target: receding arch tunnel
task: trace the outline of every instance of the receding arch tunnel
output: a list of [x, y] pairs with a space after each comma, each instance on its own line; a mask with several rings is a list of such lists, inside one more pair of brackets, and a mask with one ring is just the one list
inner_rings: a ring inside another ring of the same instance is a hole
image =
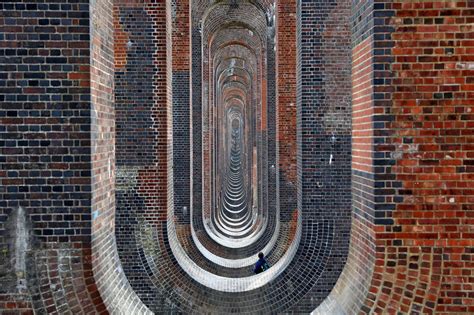
[[[334, 107], [331, 100], [313, 105], [300, 101], [309, 97], [298, 91], [304, 84], [296, 79], [305, 69], [295, 61], [303, 49], [297, 49], [296, 26], [297, 3], [288, 2], [286, 9], [271, 1], [230, 1], [190, 2], [187, 10], [179, 0], [168, 4], [167, 48], [168, 64], [166, 93], [171, 110], [159, 120], [152, 119], [150, 127], [159, 131], [165, 124], [168, 128], [166, 156], [154, 155], [161, 144], [143, 154], [151, 160], [140, 159], [135, 163], [118, 163], [117, 183], [128, 182], [128, 186], [118, 185], [116, 231], [119, 258], [130, 286], [147, 308], [154, 312], [177, 309], [187, 312], [250, 313], [293, 311], [311, 312], [329, 295], [343, 268], [348, 252], [350, 221], [350, 125], [336, 123], [345, 120], [350, 110], [350, 105]], [[121, 73], [117, 72], [118, 92], [131, 97], [130, 85], [120, 85], [121, 77], [141, 72], [132, 57], [143, 58], [155, 44], [140, 32], [132, 33], [143, 20], [135, 18], [150, 11], [125, 6], [118, 9], [119, 22], [129, 27], [128, 40], [136, 45]], [[252, 271], [259, 252], [264, 252], [272, 268], [256, 276]], [[165, 159], [169, 167], [165, 173], [152, 173], [154, 160]], [[128, 154], [120, 136], [126, 129], [118, 126], [118, 156]], [[154, 117], [160, 113], [159, 107], [146, 107], [140, 115]], [[350, 89], [344, 85], [338, 93], [348, 96], [344, 102], [350, 101]], [[168, 197], [162, 200], [152, 190], [167, 187], [163, 192]], [[126, 98], [117, 98], [119, 108], [125, 108]], [[150, 28], [158, 22], [151, 17]], [[148, 92], [156, 96], [156, 87]], [[290, 26], [291, 36], [284, 27]]]

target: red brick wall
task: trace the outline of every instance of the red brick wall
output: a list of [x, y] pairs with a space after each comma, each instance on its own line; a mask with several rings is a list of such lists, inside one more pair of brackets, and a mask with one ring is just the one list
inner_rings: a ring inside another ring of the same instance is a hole
[[[367, 1], [356, 2], [353, 32], [353, 164], [353, 196], [354, 216], [351, 234], [351, 249], [346, 267], [335, 289], [320, 310], [355, 312], [362, 314], [392, 314], [396, 313], [449, 314], [473, 313], [474, 309], [473, 290], [473, 230], [472, 149], [473, 117], [471, 113], [473, 105], [473, 37], [474, 5], [473, 1], [379, 2], [374, 6]], [[372, 281], [366, 290], [367, 283], [359, 274], [363, 274]], [[365, 295], [365, 302], [358, 300]]]
[[189, 24], [190, 2], [186, 0], [176, 0], [176, 4], [175, 13], [173, 17], [171, 17], [173, 30], [172, 41], [172, 55], [173, 71], [190, 71], [190, 39]]
[[373, 74], [372, 67], [372, 37], [369, 37], [353, 48], [352, 63], [352, 169], [371, 173], [373, 172], [372, 163], [372, 155], [373, 149], [371, 141], [373, 134], [372, 117], [374, 113], [372, 94], [373, 94], [372, 78]]
[[389, 23], [395, 28], [391, 36], [393, 47], [390, 51], [393, 57], [391, 66], [392, 76], [390, 90], [392, 102], [385, 112], [394, 118], [385, 123], [386, 144], [375, 144], [375, 151], [389, 153], [395, 163], [386, 167], [386, 173], [393, 175], [392, 189], [395, 206], [393, 213], [393, 225], [377, 228], [377, 258], [371, 291], [366, 304], [376, 313], [400, 311], [406, 313], [465, 313], [474, 311], [474, 300], [471, 293], [474, 283], [472, 276], [474, 236], [472, 206], [474, 200], [473, 181], [473, 136], [474, 117], [471, 113], [473, 108], [474, 44], [474, 3], [470, 1], [438, 1], [414, 3], [408, 1], [391, 3], [394, 14]]
[[296, 129], [296, 11], [297, 9], [295, 0], [277, 1], [276, 16], [276, 86], [276, 100], [277, 104], [276, 121], [276, 129], [277, 159], [279, 167], [280, 206], [282, 207], [281, 211], [293, 211], [297, 208], [296, 192], [290, 190], [285, 186], [291, 183], [296, 184], [297, 176], [297, 163], [296, 158], [297, 154]]

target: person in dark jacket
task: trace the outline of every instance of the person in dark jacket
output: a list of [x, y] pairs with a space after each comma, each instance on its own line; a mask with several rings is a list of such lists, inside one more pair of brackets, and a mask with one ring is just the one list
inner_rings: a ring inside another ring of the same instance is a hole
[[265, 260], [264, 255], [261, 251], [258, 255], [259, 260], [257, 262], [255, 265], [254, 269], [254, 273], [257, 274], [258, 274], [266, 270], [270, 267], [267, 261]]

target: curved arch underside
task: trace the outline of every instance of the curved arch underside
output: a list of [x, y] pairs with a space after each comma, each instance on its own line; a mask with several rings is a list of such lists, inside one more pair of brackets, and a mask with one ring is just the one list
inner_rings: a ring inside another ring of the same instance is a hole
[[[297, 114], [296, 71], [296, 3], [284, 2], [277, 8], [273, 2], [223, 1], [212, 3], [190, 2], [190, 8], [179, 0], [169, 8], [171, 27], [167, 29], [171, 68], [167, 74], [172, 111], [161, 121], [170, 123], [172, 150], [168, 148], [167, 202], [158, 207], [157, 200], [145, 195], [144, 183], [137, 182], [136, 196], [117, 194], [118, 214], [116, 232], [121, 260], [127, 277], [138, 296], [156, 296], [143, 301], [153, 311], [174, 307], [189, 312], [277, 312], [291, 309], [310, 312], [328, 295], [342, 270], [347, 255], [350, 221], [350, 142], [346, 142], [350, 134], [350, 125], [329, 125], [328, 121], [318, 121], [318, 114], [303, 110]], [[146, 52], [146, 38], [139, 32], [135, 38], [133, 33], [144, 21], [132, 17], [138, 13], [137, 8], [124, 5], [118, 6], [119, 22], [130, 28], [127, 39], [136, 45], [135, 57], [142, 58]], [[344, 120], [350, 107], [337, 111], [329, 100], [313, 106], [332, 119]], [[258, 252], [264, 252], [272, 267], [264, 273], [253, 275], [253, 268]], [[306, 131], [318, 130], [317, 147], [312, 148], [305, 143]], [[131, 75], [138, 70], [129, 55], [124, 74]], [[350, 101], [350, 88], [342, 85], [338, 93]], [[143, 115], [153, 116], [158, 109], [151, 106]], [[134, 244], [139, 252], [129, 252], [127, 244]], [[146, 164], [141, 169], [143, 175], [149, 174]], [[130, 164], [121, 167], [129, 172], [133, 169]], [[342, 240], [336, 240], [334, 235], [346, 235]], [[327, 163], [329, 154], [335, 162]], [[132, 203], [142, 199], [141, 205]]]

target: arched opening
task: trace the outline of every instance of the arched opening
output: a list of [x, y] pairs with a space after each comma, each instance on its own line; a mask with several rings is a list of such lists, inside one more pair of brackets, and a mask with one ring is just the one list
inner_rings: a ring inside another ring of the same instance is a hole
[[[350, 103], [350, 88], [342, 83], [330, 81], [341, 87], [334, 95], [329, 89], [325, 97], [312, 100], [302, 95], [312, 92], [312, 88], [304, 89], [303, 68], [297, 66], [297, 28], [296, 4], [282, 2], [278, 8], [273, 2], [221, 1], [209, 4], [194, 2], [185, 10], [177, 0], [167, 11], [167, 86], [161, 86], [162, 94], [157, 94], [157, 87], [138, 84], [136, 88], [144, 95], [149, 91], [151, 99], [144, 101], [142, 108], [129, 107], [122, 117], [128, 119], [137, 115], [150, 123], [151, 130], [135, 130], [151, 140], [150, 148], [136, 148], [131, 155], [138, 163], [122, 164], [118, 182], [122, 184], [117, 191], [118, 208], [117, 229], [118, 252], [131, 287], [151, 310], [171, 309], [232, 312], [279, 311], [295, 309], [311, 311], [327, 297], [343, 268], [348, 247], [350, 220], [350, 137]], [[140, 60], [150, 54], [150, 80], [157, 79], [156, 52], [155, 42], [138, 31], [134, 37], [135, 24], [150, 20], [150, 26], [157, 22], [155, 16], [134, 7], [121, 11], [121, 22], [129, 27], [129, 40], [132, 44], [125, 72], [116, 74], [119, 84], [123, 76], [146, 75], [132, 60], [136, 56]], [[252, 269], [259, 251], [265, 253], [272, 267], [264, 273], [254, 275]], [[332, 80], [341, 74], [340, 65], [336, 69], [328, 59], [325, 75]], [[348, 42], [341, 39], [341, 47], [326, 46], [327, 51], [349, 51]], [[125, 107], [134, 96], [128, 85], [123, 87]], [[158, 95], [165, 95], [169, 106], [163, 113], [158, 106], [160, 99]], [[252, 300], [261, 297], [258, 308], [253, 304], [234, 302]], [[189, 14], [189, 25], [183, 26], [180, 17]], [[118, 132], [134, 126], [131, 120]], [[160, 142], [166, 129], [169, 135], [165, 142]], [[189, 32], [189, 38], [181, 39], [183, 32]], [[186, 47], [187, 55], [178, 53]], [[337, 107], [329, 97], [336, 97]]]

